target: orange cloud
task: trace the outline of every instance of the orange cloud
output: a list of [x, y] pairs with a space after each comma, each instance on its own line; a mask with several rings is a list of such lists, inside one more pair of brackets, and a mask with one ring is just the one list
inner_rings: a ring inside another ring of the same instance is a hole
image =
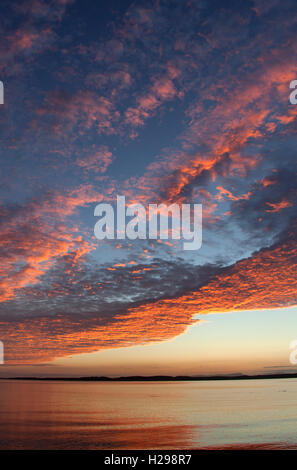
[[178, 71], [171, 66], [169, 69], [167, 74], [160, 78], [154, 80], [153, 84], [147, 92], [141, 96], [137, 98], [137, 104], [128, 108], [125, 113], [125, 119], [128, 124], [138, 127], [143, 125], [146, 119], [148, 119], [159, 106], [165, 101], [171, 100], [178, 94], [172, 80], [172, 79], [178, 76]]
[[[163, 199], [169, 201], [177, 201], [183, 198], [183, 193], [194, 181], [196, 186], [200, 176], [207, 172], [213, 182], [220, 176], [234, 175], [244, 177], [249, 169], [255, 168], [261, 160], [261, 155], [245, 155], [243, 151], [251, 139], [257, 139], [265, 137], [265, 126], [267, 118], [274, 119], [284, 125], [292, 122], [296, 116], [296, 107], [287, 107], [281, 115], [279, 111], [279, 103], [288, 102], [288, 85], [295, 76], [295, 68], [291, 61], [278, 57], [278, 63], [270, 63], [267, 57], [267, 65], [255, 76], [250, 76], [245, 83], [236, 84], [230, 91], [226, 89], [222, 97], [215, 95], [215, 87], [210, 87], [204, 98], [215, 99], [217, 103], [213, 109], [206, 114], [201, 104], [194, 105], [188, 113], [191, 120], [187, 130], [182, 137], [185, 151], [176, 158], [171, 155], [158, 164], [159, 168], [172, 169], [174, 176], [170, 182], [170, 175], [165, 176], [160, 186], [165, 188]], [[204, 142], [208, 144], [209, 150], [205, 153], [198, 152], [189, 158], [187, 151]], [[227, 154], [230, 161], [225, 169], [221, 164]], [[274, 95], [275, 103], [270, 99]]]
[[295, 226], [293, 227], [286, 241], [278, 243], [271, 248], [263, 249], [250, 258], [238, 262], [233, 266], [222, 269], [220, 273], [199, 289], [176, 298], [170, 298], [144, 304], [131, 308], [116, 317], [116, 321], [104, 325], [96, 316], [73, 317], [60, 315], [51, 318], [47, 317], [29, 318], [17, 321], [0, 323], [1, 337], [5, 344], [7, 362], [18, 363], [47, 361], [59, 357], [104, 349], [166, 340], [181, 334], [194, 322], [193, 315], [201, 314], [257, 309], [286, 307], [297, 303], [297, 268]]
[[266, 204], [273, 208], [271, 209], [267, 209], [266, 212], [269, 212], [274, 213], [279, 212], [285, 208], [291, 207], [292, 205], [293, 204], [289, 201], [285, 199], [283, 199], [283, 200], [277, 203], [273, 203], [267, 202]]
[[106, 146], [102, 146], [101, 149], [83, 158], [79, 158], [76, 162], [77, 165], [81, 167], [85, 170], [89, 171], [91, 170], [97, 173], [105, 173], [108, 167], [112, 162], [112, 154]]
[[233, 195], [230, 191], [226, 189], [221, 186], [217, 186], [217, 191], [218, 189], [219, 193], [217, 197], [218, 200], [222, 200], [224, 194], [225, 195], [231, 200], [234, 201], [243, 200], [247, 200], [251, 196], [251, 192], [246, 193], [239, 196], [237, 196]]
[[85, 130], [89, 129], [96, 124], [99, 133], [114, 134], [114, 122], [118, 120], [118, 115], [113, 108], [113, 104], [110, 99], [88, 90], [78, 90], [74, 95], [61, 90], [48, 93], [43, 106], [36, 113], [40, 115], [52, 115], [56, 117], [56, 121], [54, 129], [57, 134], [65, 132], [65, 129], [70, 130], [77, 126]]
[[260, 182], [263, 186], [264, 187], [265, 187], [276, 184], [277, 182], [277, 180], [273, 180], [269, 178], [263, 178]]
[[73, 254], [73, 263], [93, 249], [93, 244], [77, 235], [75, 228], [66, 227], [63, 223], [64, 219], [73, 213], [78, 207], [82, 207], [91, 202], [97, 201], [103, 197], [87, 186], [82, 186], [76, 190], [65, 193], [55, 193], [42, 200], [33, 200], [26, 206], [10, 210], [3, 208], [1, 214], [5, 220], [0, 229], [0, 247], [3, 253], [0, 271], [1, 276], [0, 287], [0, 303], [14, 297], [16, 291], [28, 285], [38, 282], [43, 274], [50, 269], [58, 258], [69, 254]]

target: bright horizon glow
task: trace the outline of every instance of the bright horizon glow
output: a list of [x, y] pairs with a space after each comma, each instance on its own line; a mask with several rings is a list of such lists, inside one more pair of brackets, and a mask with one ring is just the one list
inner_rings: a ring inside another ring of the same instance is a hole
[[200, 315], [196, 315], [202, 321], [188, 328], [187, 332], [171, 340], [144, 345], [110, 349], [58, 359], [46, 365], [6, 366], [0, 368], [1, 376], [23, 375], [28, 376], [36, 375], [47, 376], [78, 376], [99, 375], [116, 376], [143, 375], [203, 375], [244, 373], [251, 374], [277, 372], [297, 372], [297, 367], [290, 364], [289, 359], [290, 350], [289, 345], [292, 340], [297, 338], [297, 306], [280, 309], [246, 311]]

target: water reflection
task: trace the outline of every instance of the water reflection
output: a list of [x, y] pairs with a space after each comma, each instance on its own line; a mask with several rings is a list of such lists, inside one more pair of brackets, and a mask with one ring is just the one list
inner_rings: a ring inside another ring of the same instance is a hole
[[291, 379], [278, 380], [229, 381], [219, 382], [149, 382], [127, 383], [119, 382], [107, 383], [31, 381], [0, 381], [0, 448], [5, 449], [179, 449], [204, 448], [292, 448], [297, 447], [295, 432], [297, 421], [296, 395], [297, 389], [297, 380]]

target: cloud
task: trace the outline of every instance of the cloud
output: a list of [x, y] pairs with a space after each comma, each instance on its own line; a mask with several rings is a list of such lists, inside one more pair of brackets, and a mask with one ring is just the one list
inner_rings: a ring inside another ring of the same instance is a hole
[[67, 6], [73, 3], [76, 0], [55, 0], [52, 2], [47, 2], [44, 0], [28, 0], [20, 2], [14, 7], [16, 11], [31, 18], [33, 17], [38, 20], [45, 18], [48, 21], [60, 21], [65, 13]]
[[5, 78], [20, 74], [20, 72], [26, 70], [25, 62], [31, 58], [49, 49], [58, 38], [55, 32], [55, 26], [61, 22], [68, 5], [74, 2], [74, 0], [56, 0], [50, 3], [43, 0], [31, 0], [27, 1], [21, 1], [16, 4], [7, 1], [3, 6], [7, 11], [5, 24], [2, 32], [5, 38], [0, 44], [0, 48], [2, 56], [2, 64], [0, 69]]
[[1, 268], [0, 301], [4, 302], [14, 297], [16, 292], [24, 286], [35, 284], [53, 264], [59, 258], [69, 254], [73, 254], [73, 265], [82, 256], [91, 250], [92, 244], [81, 237], [77, 232], [77, 227], [65, 226], [65, 219], [72, 214], [77, 208], [100, 199], [100, 196], [88, 187], [82, 187], [67, 194], [57, 193], [48, 194], [38, 198], [33, 199], [25, 205], [17, 205], [1, 208], [0, 217], [0, 250], [2, 259]]
[[[269, 248], [261, 250], [249, 258], [238, 262], [229, 267], [206, 268], [199, 281], [198, 269], [192, 282], [196, 283], [197, 288], [189, 289], [190, 284], [185, 280], [185, 294], [143, 302], [139, 301], [138, 305], [127, 307], [118, 305], [113, 314], [104, 315], [104, 304], [97, 301], [97, 312], [82, 315], [75, 314], [57, 314], [50, 316], [39, 315], [23, 319], [16, 319], [12, 322], [4, 321], [0, 323], [6, 350], [6, 360], [13, 363], [47, 361], [58, 357], [109, 348], [127, 346], [165, 340], [183, 333], [187, 327], [195, 322], [193, 316], [199, 314], [269, 308], [279, 308], [297, 304], [297, 286], [296, 223], [281, 238], [279, 242]], [[174, 271], [178, 280], [178, 272], [184, 268], [177, 264]], [[173, 285], [171, 279], [168, 285]]]
[[93, 171], [96, 173], [105, 173], [107, 169], [112, 163], [112, 154], [106, 146], [102, 146], [99, 150], [94, 153], [89, 155], [84, 158], [78, 158], [76, 162], [77, 165], [82, 168], [86, 171]]
[[[183, 333], [193, 322], [193, 315], [219, 311], [283, 307], [296, 304], [296, 118], [297, 108], [289, 104], [289, 82], [296, 78], [294, 45], [296, 16], [294, 2], [285, 2], [286, 8], [279, 8], [279, 1], [266, 6], [263, 1], [216, 4], [213, 8], [206, 2], [170, 2], [131, 4], [119, 18], [113, 17], [103, 35], [89, 34], [82, 21], [78, 30], [70, 35], [62, 33], [73, 27], [72, 8], [66, 16], [66, 7], [72, 2], [32, 0], [18, 4], [4, 26], [7, 41], [0, 44], [6, 63], [5, 71], [14, 80], [9, 97], [14, 106], [4, 107], [2, 204], [0, 223], [1, 285], [1, 333], [9, 360], [34, 362], [51, 360], [56, 357], [107, 348], [165, 340]], [[91, 203], [114, 201], [116, 194], [125, 194], [129, 202], [203, 203], [204, 238], [202, 251], [188, 258], [172, 242], [133, 244], [125, 243], [95, 245], [92, 237], [93, 221]], [[18, 78], [22, 69], [27, 75], [20, 88]]]
[[126, 122], [131, 125], [136, 127], [144, 125], [146, 119], [152, 116], [156, 109], [160, 107], [164, 101], [172, 100], [178, 94], [173, 82], [168, 74], [160, 78], [154, 79], [154, 82], [146, 93], [141, 96], [137, 97], [137, 103], [136, 107], [130, 107], [126, 110], [125, 114]]
[[284, 199], [283, 200], [278, 202], [279, 203], [273, 203], [267, 202], [267, 205], [271, 207], [273, 209], [267, 209], [266, 212], [278, 212], [284, 209], [292, 206], [292, 204], [291, 202]]
[[63, 90], [56, 90], [48, 93], [43, 106], [37, 110], [38, 116], [45, 116], [48, 120], [57, 135], [65, 133], [65, 128], [71, 131], [78, 127], [84, 130], [90, 129], [91, 127], [96, 126], [98, 132], [110, 134], [114, 133], [113, 124], [113, 120], [117, 119], [117, 115], [113, 113], [113, 103], [106, 98], [93, 93], [87, 90], [79, 90], [73, 93]]

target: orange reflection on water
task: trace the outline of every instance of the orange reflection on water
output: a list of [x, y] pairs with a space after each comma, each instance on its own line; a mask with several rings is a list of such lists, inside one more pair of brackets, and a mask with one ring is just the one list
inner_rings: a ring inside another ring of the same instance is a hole
[[115, 382], [111, 383], [52, 381], [0, 381], [0, 407], [1, 413], [0, 436], [0, 449], [183, 449], [206, 448], [292, 448], [297, 446], [295, 434], [297, 419], [296, 400], [297, 380], [291, 379], [277, 380], [222, 381], [206, 382], [138, 382], [131, 383]]

